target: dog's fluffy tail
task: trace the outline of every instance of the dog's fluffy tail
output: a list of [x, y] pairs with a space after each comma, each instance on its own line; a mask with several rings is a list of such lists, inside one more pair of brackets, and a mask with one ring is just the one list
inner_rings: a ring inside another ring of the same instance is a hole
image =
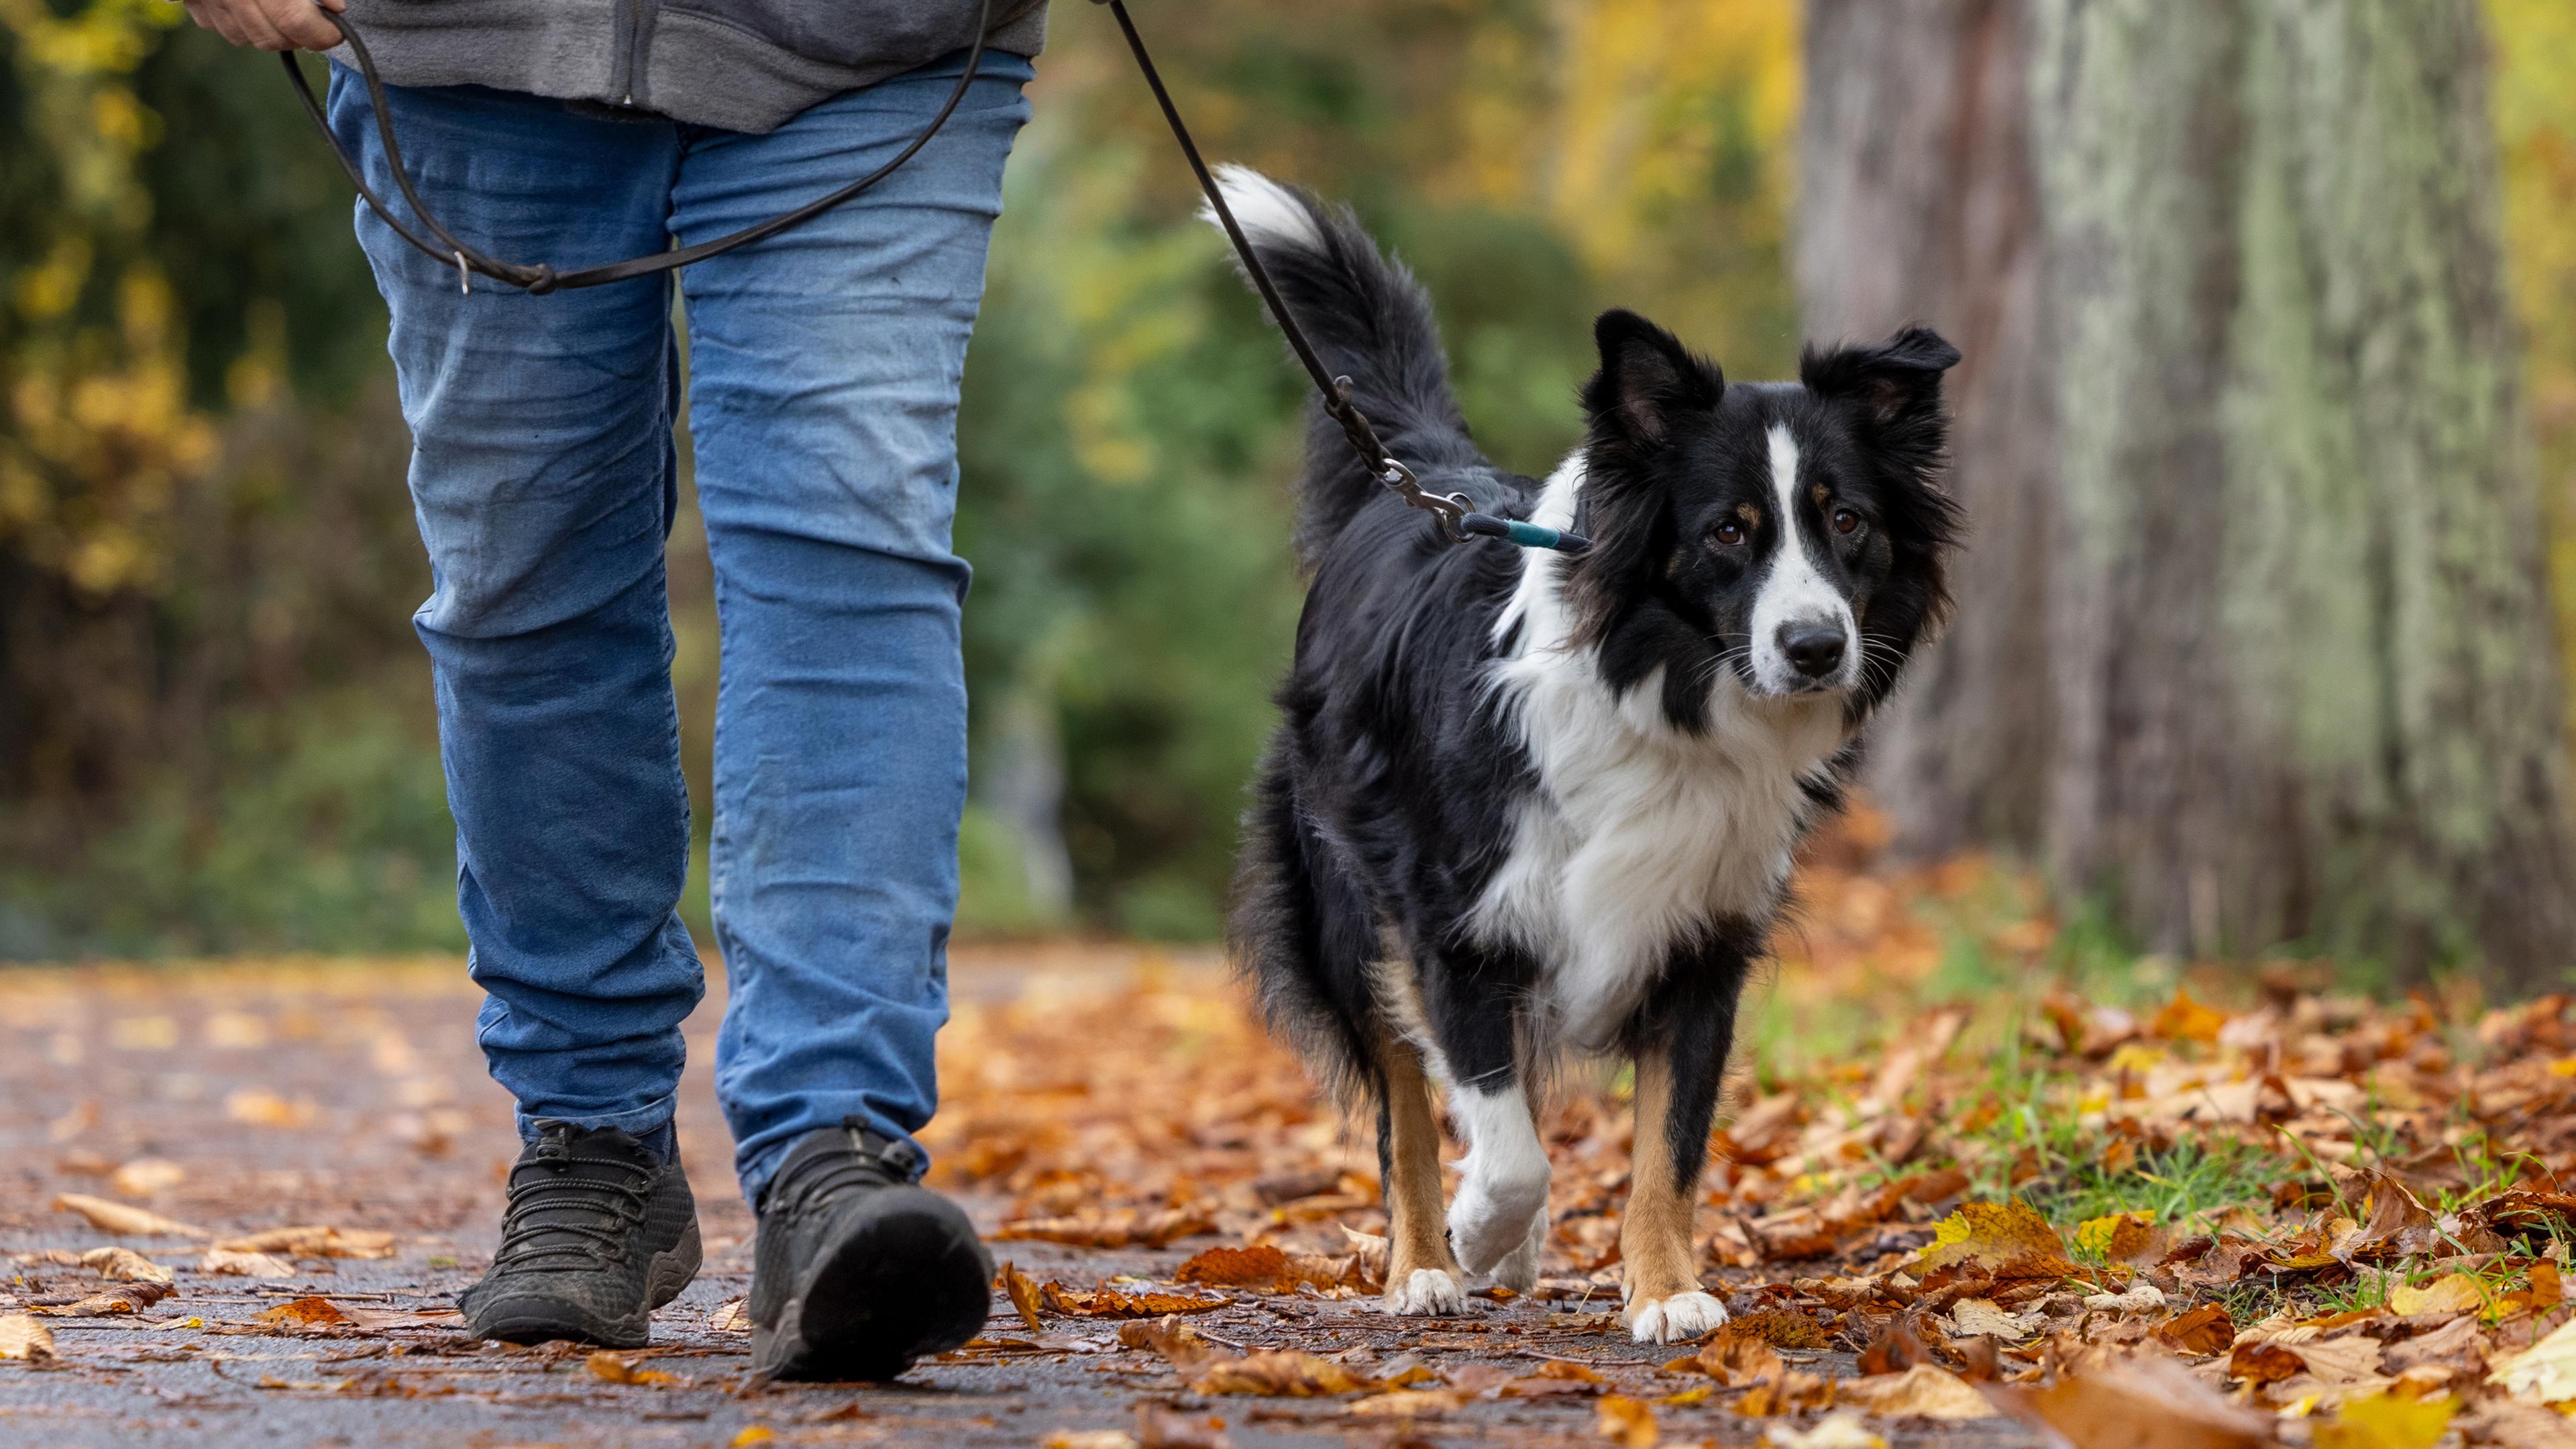
[[[1350, 377], [1354, 402], [1392, 454], [1420, 473], [1435, 465], [1481, 463], [1454, 397], [1428, 295], [1408, 269], [1382, 254], [1352, 214], [1241, 166], [1225, 165], [1216, 169], [1220, 190], [1299, 325], [1305, 330], [1330, 374]], [[1380, 491], [1331, 418], [1310, 407], [1306, 470], [1296, 541], [1301, 560], [1310, 570], [1359, 509]], [[1201, 217], [1216, 225], [1213, 207], [1202, 206]]]

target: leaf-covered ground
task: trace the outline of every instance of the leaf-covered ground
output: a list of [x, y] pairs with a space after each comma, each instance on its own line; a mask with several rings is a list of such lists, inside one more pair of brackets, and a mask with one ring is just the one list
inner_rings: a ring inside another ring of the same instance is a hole
[[1913, 876], [1869, 871], [1861, 830], [1821, 849], [1804, 874], [1805, 908], [1749, 1018], [1735, 1097], [1703, 1187], [1704, 1274], [1737, 1318], [1708, 1343], [1666, 1350], [1634, 1345], [1618, 1327], [1616, 1232], [1629, 1158], [1623, 1081], [1571, 1071], [1549, 1107], [1555, 1230], [1538, 1293], [1479, 1297], [1461, 1320], [1391, 1319], [1374, 1311], [1381, 1211], [1372, 1146], [1259, 1031], [1212, 960], [1112, 948], [961, 952], [934, 1179], [972, 1203], [1006, 1265], [984, 1338], [892, 1386], [762, 1386], [745, 1375], [749, 1217], [735, 1198], [697, 1044], [681, 1129], [710, 1244], [709, 1268], [638, 1355], [479, 1346], [460, 1337], [449, 1304], [489, 1250], [510, 1143], [506, 1106], [479, 1074], [469, 991], [454, 963], [247, 963], [183, 970], [19, 971], [0, 983], [0, 1443], [399, 1442], [1187, 1444], [1701, 1443], [2411, 1446], [2576, 1443], [2576, 1305], [2561, 1302], [2576, 1171], [2576, 1027], [2562, 998], [2491, 1010], [2464, 993], [2352, 994], [2316, 962], [2202, 970], [2128, 957], [2032, 914], [2026, 886], [1974, 860]]

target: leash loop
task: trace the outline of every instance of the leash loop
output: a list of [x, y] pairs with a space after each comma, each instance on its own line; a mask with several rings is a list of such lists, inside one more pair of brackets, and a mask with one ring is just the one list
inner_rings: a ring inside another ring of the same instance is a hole
[[810, 202], [727, 235], [696, 244], [560, 273], [548, 263], [522, 264], [495, 258], [453, 235], [426, 205], [408, 174], [392, 124], [387, 93], [367, 44], [342, 13], [319, 10], [340, 32], [368, 92], [375, 126], [402, 200], [427, 236], [401, 219], [367, 181], [357, 161], [332, 130], [321, 103], [290, 49], [279, 57], [304, 109], [367, 205], [400, 239], [443, 265], [452, 262], [459, 269], [461, 290], [470, 296], [472, 276], [477, 273], [536, 295], [599, 285], [676, 270], [770, 237], [841, 205], [893, 174], [937, 136], [964, 100], [978, 74], [991, 21], [992, 0], [981, 0], [974, 36], [963, 71], [936, 115], [898, 154], [868, 174]]

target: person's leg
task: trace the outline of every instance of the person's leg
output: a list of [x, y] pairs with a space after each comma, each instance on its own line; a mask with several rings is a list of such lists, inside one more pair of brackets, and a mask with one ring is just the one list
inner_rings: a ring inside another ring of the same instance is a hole
[[[717, 1089], [737, 1138], [740, 1178], [754, 1203], [800, 1136], [847, 1122], [901, 1143], [934, 1109], [933, 1037], [947, 1015], [944, 951], [956, 897], [956, 830], [965, 795], [966, 709], [958, 622], [968, 569], [950, 551], [958, 390], [1006, 155], [1025, 114], [1026, 61], [994, 53], [948, 126], [903, 168], [855, 201], [774, 239], [690, 268], [684, 280], [691, 343], [690, 428], [718, 592], [722, 663], [715, 742], [714, 911], [731, 994], [718, 1046]], [[955, 84], [955, 59], [819, 104], [768, 135], [685, 131], [672, 229], [691, 244], [794, 206], [881, 164], [922, 128]]]
[[[489, 993], [477, 1026], [492, 1075], [516, 1097], [523, 1136], [542, 1119], [665, 1139], [684, 1054], [679, 1024], [703, 994], [700, 964], [674, 909], [687, 867], [689, 819], [678, 754], [662, 553], [675, 487], [671, 435], [677, 378], [668, 281], [659, 277], [540, 297], [484, 281], [461, 293], [457, 270], [414, 251], [361, 204], [357, 229], [391, 313], [390, 347], [415, 448], [409, 476], [435, 589], [414, 620], [432, 660], [443, 762], [458, 832], [459, 896], [474, 978]], [[499, 255], [576, 265], [662, 248], [679, 145], [677, 127], [582, 118], [551, 101], [476, 87], [391, 89], [395, 130], [421, 195], [456, 233]], [[396, 195], [364, 88], [334, 67], [329, 116], [382, 195]]]

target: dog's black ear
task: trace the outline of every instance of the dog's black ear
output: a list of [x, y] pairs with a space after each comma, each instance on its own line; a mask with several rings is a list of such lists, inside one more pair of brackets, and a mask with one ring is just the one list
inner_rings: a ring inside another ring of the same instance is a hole
[[1847, 346], [1824, 352], [1810, 346], [1801, 358], [1801, 380], [1812, 393], [1825, 398], [1853, 399], [1866, 406], [1873, 420], [1883, 425], [1939, 408], [1942, 374], [1962, 359], [1959, 350], [1928, 328], [1910, 325], [1896, 333], [1887, 343], [1872, 347]]
[[1583, 403], [1596, 428], [1643, 450], [1660, 446], [1670, 434], [1674, 419], [1685, 412], [1714, 410], [1723, 392], [1724, 380], [1718, 366], [1689, 352], [1672, 334], [1633, 312], [1615, 308], [1600, 315], [1594, 329], [1602, 365], [1584, 389]]

